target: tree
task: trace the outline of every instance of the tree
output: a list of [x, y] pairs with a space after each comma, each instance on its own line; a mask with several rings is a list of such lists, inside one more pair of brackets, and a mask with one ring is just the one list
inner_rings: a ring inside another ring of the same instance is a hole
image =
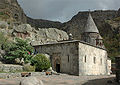
[[6, 56], [4, 56], [4, 59], [7, 60], [7, 63], [15, 63], [15, 59], [17, 58], [22, 59], [20, 58], [24, 58], [25, 63], [29, 63], [32, 57], [31, 53], [33, 52], [33, 48], [30, 44], [29, 45], [27, 40], [23, 40], [18, 38], [15, 39], [16, 42], [5, 43], [3, 46], [3, 48], [6, 52]]
[[50, 61], [45, 55], [41, 54], [37, 54], [36, 56], [32, 58], [31, 63], [33, 65], [36, 67], [36, 71], [48, 70], [46, 69], [50, 68], [51, 64], [50, 65]]

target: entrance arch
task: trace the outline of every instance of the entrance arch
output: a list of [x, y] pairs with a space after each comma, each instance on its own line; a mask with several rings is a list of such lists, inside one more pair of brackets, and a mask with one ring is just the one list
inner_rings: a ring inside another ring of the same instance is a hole
[[56, 60], [55, 58], [54, 65], [55, 68], [53, 69], [57, 70], [55, 71], [59, 73], [61, 72], [61, 66], [60, 59], [58, 57]]

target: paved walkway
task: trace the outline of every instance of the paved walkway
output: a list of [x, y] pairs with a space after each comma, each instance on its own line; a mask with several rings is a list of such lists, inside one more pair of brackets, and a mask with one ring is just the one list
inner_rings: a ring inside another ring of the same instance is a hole
[[[48, 76], [42, 75], [44, 76], [36, 76], [37, 78], [43, 81], [44, 85], [120, 85], [114, 82], [115, 76], [114, 75], [108, 76], [74, 76], [63, 74], [60, 75], [56, 75]], [[19, 85], [20, 81], [25, 78], [16, 78], [14, 79], [0, 79], [0, 85]], [[107, 83], [108, 79], [109, 80], [113, 81], [113, 83]]]
[[16, 81], [13, 80], [10, 80], [0, 79], [0, 85], [19, 85], [19, 81], [14, 80]]

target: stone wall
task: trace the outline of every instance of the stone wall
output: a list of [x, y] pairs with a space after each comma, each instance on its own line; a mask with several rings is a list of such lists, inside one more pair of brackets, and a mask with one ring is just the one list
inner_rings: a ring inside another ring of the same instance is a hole
[[108, 66], [107, 64], [108, 71], [108, 75], [110, 75], [112, 73], [111, 68], [111, 60], [109, 59], [107, 59], [107, 62]]
[[108, 71], [107, 64], [107, 53], [105, 49], [104, 51], [104, 49], [93, 46], [84, 42], [79, 42], [81, 41], [72, 40], [74, 41], [67, 41], [51, 44], [47, 44], [36, 46], [35, 47], [36, 52], [38, 53], [42, 53], [50, 55], [52, 57], [50, 57], [51, 59], [53, 70], [56, 70], [55, 63], [56, 63], [55, 60], [60, 60], [61, 72], [69, 74], [78, 75], [103, 75], [107, 74], [107, 69]]
[[12, 65], [8, 64], [0, 64], [0, 72], [19, 72], [23, 71], [23, 66], [18, 65], [14, 65], [10, 64]]
[[79, 70], [78, 65], [78, 43], [76, 42], [63, 41], [65, 42], [61, 42], [54, 44], [48, 44], [37, 46], [35, 48], [37, 53], [42, 53], [50, 55], [51, 60], [53, 69], [54, 70], [56, 71], [56, 64], [55, 66], [56, 62], [57, 59], [60, 64], [60, 72], [63, 73], [78, 75], [79, 73], [78, 68]]
[[103, 75], [107, 74], [107, 51], [102, 49], [98, 48], [88, 45], [81, 43], [79, 43], [79, 75]]
[[[3, 78], [1, 79], [14, 78], [21, 77], [21, 72], [17, 72], [13, 73], [0, 73], [0, 79]], [[45, 75], [45, 72], [30, 72], [31, 74], [31, 76], [38, 76]]]

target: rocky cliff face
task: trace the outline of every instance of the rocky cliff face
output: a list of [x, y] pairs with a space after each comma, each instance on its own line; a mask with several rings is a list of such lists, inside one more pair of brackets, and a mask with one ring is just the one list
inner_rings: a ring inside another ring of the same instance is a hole
[[68, 40], [69, 38], [66, 32], [65, 32], [61, 30], [59, 30], [55, 28], [46, 28], [48, 29], [44, 28], [38, 28], [38, 30], [34, 30], [36, 29], [32, 27], [28, 24], [23, 24], [21, 25], [20, 25], [14, 28], [12, 33], [13, 37], [18, 37], [23, 39], [27, 39], [30, 40], [31, 44], [33, 45], [37, 45], [44, 44], [53, 43], [65, 40]]
[[[55, 22], [46, 20], [38, 19], [34, 19], [27, 17], [24, 13], [24, 12], [18, 3], [17, 0], [0, 0], [0, 32], [5, 33], [3, 34], [10, 38], [10, 40], [14, 40], [14, 37], [19, 37], [25, 39], [29, 39], [32, 43], [32, 44], [36, 45], [43, 44], [50, 42], [56, 42], [64, 40], [67, 40], [68, 38], [68, 37], [67, 33], [61, 30], [55, 29], [58, 28], [62, 25], [60, 22]], [[29, 24], [24, 24], [27, 23]], [[32, 28], [31, 26], [32, 24]], [[34, 27], [36, 28], [33, 28]]]
[[20, 24], [28, 22], [27, 21], [26, 15], [24, 13], [22, 9], [18, 3], [17, 0], [0, 0], [0, 16], [1, 18], [0, 19], [6, 21], [10, 23], [8, 24]]
[[38, 28], [59, 28], [62, 24], [63, 23], [51, 21], [39, 19], [33, 19], [29, 17], [27, 17], [22, 9], [18, 3], [17, 0], [0, 0], [0, 20], [6, 21], [10, 23], [9, 24], [15, 25], [19, 25], [24, 23], [28, 23], [29, 24], [33, 27]]
[[68, 40], [69, 38], [66, 32], [65, 32], [61, 30], [59, 30], [55, 28], [38, 28], [37, 30], [29, 25], [30, 24], [23, 24], [16, 26], [13, 27], [13, 29], [9, 29], [9, 25], [6, 23], [8, 22], [0, 21], [0, 32], [1, 32], [10, 40], [14, 40], [15, 37], [16, 39], [16, 37], [29, 40], [29, 43], [30, 41], [32, 45], [37, 45], [44, 44], [53, 43], [65, 40]]

